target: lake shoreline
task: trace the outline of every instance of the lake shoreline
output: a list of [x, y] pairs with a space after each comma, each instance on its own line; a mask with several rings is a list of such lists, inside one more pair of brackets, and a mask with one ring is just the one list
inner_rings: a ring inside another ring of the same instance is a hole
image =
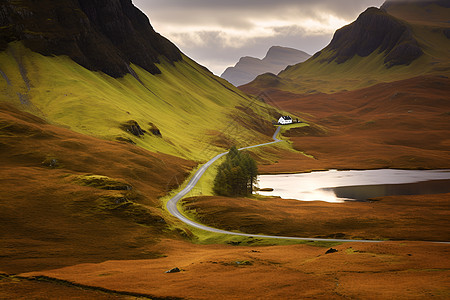
[[396, 195], [417, 195], [446, 193], [450, 192], [450, 169], [416, 170], [390, 169], [374, 169], [370, 170], [337, 170], [319, 171], [307, 173], [289, 173], [272, 175], [259, 175], [258, 178], [259, 189], [258, 194], [264, 196], [279, 197], [283, 199], [290, 199], [304, 201], [322, 201], [334, 203], [341, 203], [347, 201], [366, 201], [373, 198]]

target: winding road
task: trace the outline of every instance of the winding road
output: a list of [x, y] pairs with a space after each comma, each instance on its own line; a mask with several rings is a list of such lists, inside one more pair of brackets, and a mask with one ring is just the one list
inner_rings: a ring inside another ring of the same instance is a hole
[[[200, 168], [194, 175], [188, 183], [186, 187], [167, 202], [166, 206], [168, 211], [183, 222], [191, 226], [199, 229], [216, 233], [239, 236], [259, 238], [266, 238], [277, 239], [292, 240], [315, 241], [340, 242], [357, 242], [372, 243], [383, 242], [376, 240], [361, 240], [339, 239], [311, 238], [292, 237], [284, 236], [276, 236], [266, 235], [250, 234], [227, 231], [203, 225], [191, 220], [187, 218], [178, 210], [177, 203], [192, 190], [209, 167], [219, 159], [227, 154], [227, 152], [217, 155]], [[273, 136], [274, 141], [262, 144], [240, 148], [239, 150], [243, 150], [253, 148], [265, 146], [281, 142], [277, 137], [280, 131], [281, 127], [278, 127]]]

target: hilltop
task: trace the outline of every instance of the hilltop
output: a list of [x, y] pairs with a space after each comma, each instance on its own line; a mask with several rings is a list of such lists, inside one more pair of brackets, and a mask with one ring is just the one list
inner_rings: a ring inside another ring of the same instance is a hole
[[315, 169], [340, 168], [344, 169], [385, 168], [445, 168], [450, 166], [447, 147], [449, 131], [447, 119], [450, 110], [448, 84], [450, 73], [450, 62], [449, 58], [450, 40], [446, 33], [450, 28], [449, 22], [450, 9], [445, 1], [388, 1], [380, 8], [368, 8], [352, 23], [337, 30], [330, 44], [305, 62], [289, 67], [277, 75], [265, 74], [258, 77], [251, 83], [240, 87], [243, 91], [256, 95], [262, 95], [280, 108], [297, 114], [312, 123], [317, 125], [313, 131], [299, 129], [288, 132], [294, 148], [312, 156], [314, 160], [289, 154], [276, 165], [262, 167], [267, 172], [288, 172], [296, 168], [300, 171]]
[[120, 77], [133, 71], [129, 68], [130, 63], [138, 65], [153, 74], [162, 73], [155, 64], [160, 62], [159, 55], [171, 62], [182, 60], [181, 52], [169, 41], [155, 32], [146, 16], [133, 5], [131, 1], [123, 0], [108, 1], [107, 8], [104, 1], [99, 0], [61, 1], [48, 1], [31, 1], [9, 2], [2, 4], [3, 12], [0, 16], [0, 22], [4, 25], [1, 29], [0, 51], [6, 51], [9, 42], [18, 40], [31, 50], [47, 56], [52, 55], [66, 55], [79, 64], [90, 70], [101, 71], [114, 77]]
[[[287, 68], [277, 76], [277, 89], [297, 93], [331, 93], [362, 88], [385, 82], [389, 82], [424, 75], [439, 75], [450, 76], [449, 49], [450, 45], [448, 16], [450, 12], [450, 8], [442, 1], [426, 1], [420, 2], [388, 1], [380, 9], [372, 7], [363, 12], [354, 22], [336, 31], [330, 44], [307, 61]], [[271, 84], [267, 84], [268, 75], [261, 75], [251, 83], [243, 87], [244, 91], [262, 90], [274, 88]]]
[[265, 57], [262, 59], [246, 56], [241, 58], [235, 66], [227, 68], [221, 76], [222, 77], [234, 85], [239, 86], [250, 82], [256, 78], [259, 75], [266, 73], [272, 73], [277, 74], [288, 66], [296, 64], [305, 61], [312, 56], [303, 51], [287, 47], [273, 46], [268, 51]]

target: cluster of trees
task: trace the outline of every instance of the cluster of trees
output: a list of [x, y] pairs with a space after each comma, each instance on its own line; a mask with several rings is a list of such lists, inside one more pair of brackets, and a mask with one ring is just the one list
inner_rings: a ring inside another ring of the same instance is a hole
[[256, 184], [258, 171], [255, 160], [246, 153], [239, 152], [236, 147], [232, 147], [226, 156], [226, 160], [218, 168], [218, 172], [214, 181], [214, 191], [217, 195], [233, 197], [240, 196], [247, 196], [252, 194], [254, 185]]

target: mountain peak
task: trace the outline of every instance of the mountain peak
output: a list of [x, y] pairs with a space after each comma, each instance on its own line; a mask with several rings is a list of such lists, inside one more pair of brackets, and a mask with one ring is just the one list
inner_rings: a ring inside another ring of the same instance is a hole
[[378, 50], [379, 53], [385, 52], [385, 58], [384, 62], [387, 67], [391, 67], [397, 65], [408, 65], [423, 54], [417, 42], [413, 36], [411, 28], [407, 24], [392, 16], [382, 9], [371, 7], [361, 14], [356, 21], [336, 31], [335, 35], [327, 48], [335, 52], [327, 61], [335, 61], [339, 64], [347, 61], [356, 55], [363, 57], [367, 56]]
[[227, 68], [221, 77], [227, 80], [236, 86], [242, 85], [252, 81], [254, 79], [260, 74], [269, 73], [278, 73], [289, 65], [302, 62], [308, 59], [310, 55], [303, 51], [291, 48], [278, 46], [271, 46], [266, 55], [263, 59], [247, 56], [240, 58], [239, 62], [233, 67]]
[[67, 55], [87, 69], [103, 72], [114, 77], [120, 77], [129, 72], [129, 63], [138, 65], [155, 75], [160, 72], [155, 63], [159, 62], [159, 56], [164, 56], [170, 61], [181, 60], [181, 53], [172, 43], [154, 31], [147, 17], [133, 5], [131, 0], [72, 0], [44, 1], [23, 0], [19, 2], [9, 1], [3, 5], [0, 14], [0, 50], [5, 50], [8, 43], [16, 40], [22, 41], [27, 48], [44, 55]]

